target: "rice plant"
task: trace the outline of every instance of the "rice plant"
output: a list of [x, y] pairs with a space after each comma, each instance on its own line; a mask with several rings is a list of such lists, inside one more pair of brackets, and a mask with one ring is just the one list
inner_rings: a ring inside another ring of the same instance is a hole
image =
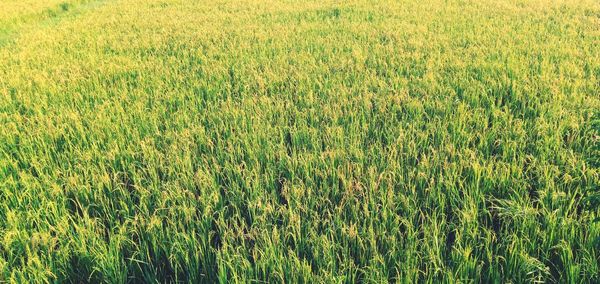
[[600, 3], [595, 0], [323, 0], [161, 1], [125, 0], [0, 0], [0, 282], [16, 283], [174, 283], [359, 283], [508, 283], [599, 283], [600, 274]]

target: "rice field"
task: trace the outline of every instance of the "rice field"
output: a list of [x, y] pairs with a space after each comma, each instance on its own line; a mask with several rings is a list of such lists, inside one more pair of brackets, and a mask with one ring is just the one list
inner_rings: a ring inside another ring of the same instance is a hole
[[0, 283], [543, 283], [600, 283], [600, 3], [596, 0], [304, 0], [185, 1], [181, 0], [0, 0]]

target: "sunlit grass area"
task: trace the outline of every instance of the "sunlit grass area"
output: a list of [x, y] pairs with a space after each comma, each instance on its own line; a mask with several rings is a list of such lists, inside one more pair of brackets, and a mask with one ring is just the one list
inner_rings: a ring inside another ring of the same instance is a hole
[[538, 282], [591, 283], [600, 282], [600, 2], [593, 0], [542, 0], [260, 1], [106, 0], [68, 1], [0, 0], [0, 282], [92, 282], [96, 283], [157, 282], [381, 283]]

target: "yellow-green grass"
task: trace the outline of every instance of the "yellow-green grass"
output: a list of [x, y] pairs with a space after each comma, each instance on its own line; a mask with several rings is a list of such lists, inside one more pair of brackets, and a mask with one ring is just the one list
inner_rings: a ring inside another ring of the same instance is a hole
[[0, 4], [0, 19], [4, 22], [13, 21], [19, 18], [42, 13], [56, 8], [62, 6], [69, 5], [69, 1], [61, 0], [48, 0], [44, 1], [36, 0], [3, 0]]
[[599, 1], [417, 0], [389, 1], [269, 1], [98, 0], [94, 1], [1, 1], [0, 22], [3, 42], [0, 46], [0, 282], [293, 282], [315, 283], [364, 282], [547, 282], [588, 283], [600, 281], [600, 209], [600, 5]]
[[78, 10], [73, 7], [84, 8], [93, 3], [99, 3], [99, 1], [91, 0], [47, 0], [43, 1], [37, 0], [4, 0], [0, 2], [0, 46], [9, 44], [18, 30], [22, 32], [29, 28], [36, 28], [43, 24], [48, 24], [69, 12], [76, 14]]

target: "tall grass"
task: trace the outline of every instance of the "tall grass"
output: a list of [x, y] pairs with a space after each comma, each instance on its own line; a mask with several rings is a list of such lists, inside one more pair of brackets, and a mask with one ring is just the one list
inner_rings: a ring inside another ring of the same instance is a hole
[[[29, 12], [0, 12], [0, 29], [10, 26], [0, 47], [0, 282], [302, 282], [306, 283], [371, 282], [539, 282], [590, 283], [600, 281], [600, 191], [600, 4], [596, 1], [503, 0], [303, 1], [258, 1], [109, 0], [103, 1], [28, 1]], [[17, 1], [4, 1], [0, 7], [22, 11]], [[48, 18], [44, 9], [61, 12]]]

